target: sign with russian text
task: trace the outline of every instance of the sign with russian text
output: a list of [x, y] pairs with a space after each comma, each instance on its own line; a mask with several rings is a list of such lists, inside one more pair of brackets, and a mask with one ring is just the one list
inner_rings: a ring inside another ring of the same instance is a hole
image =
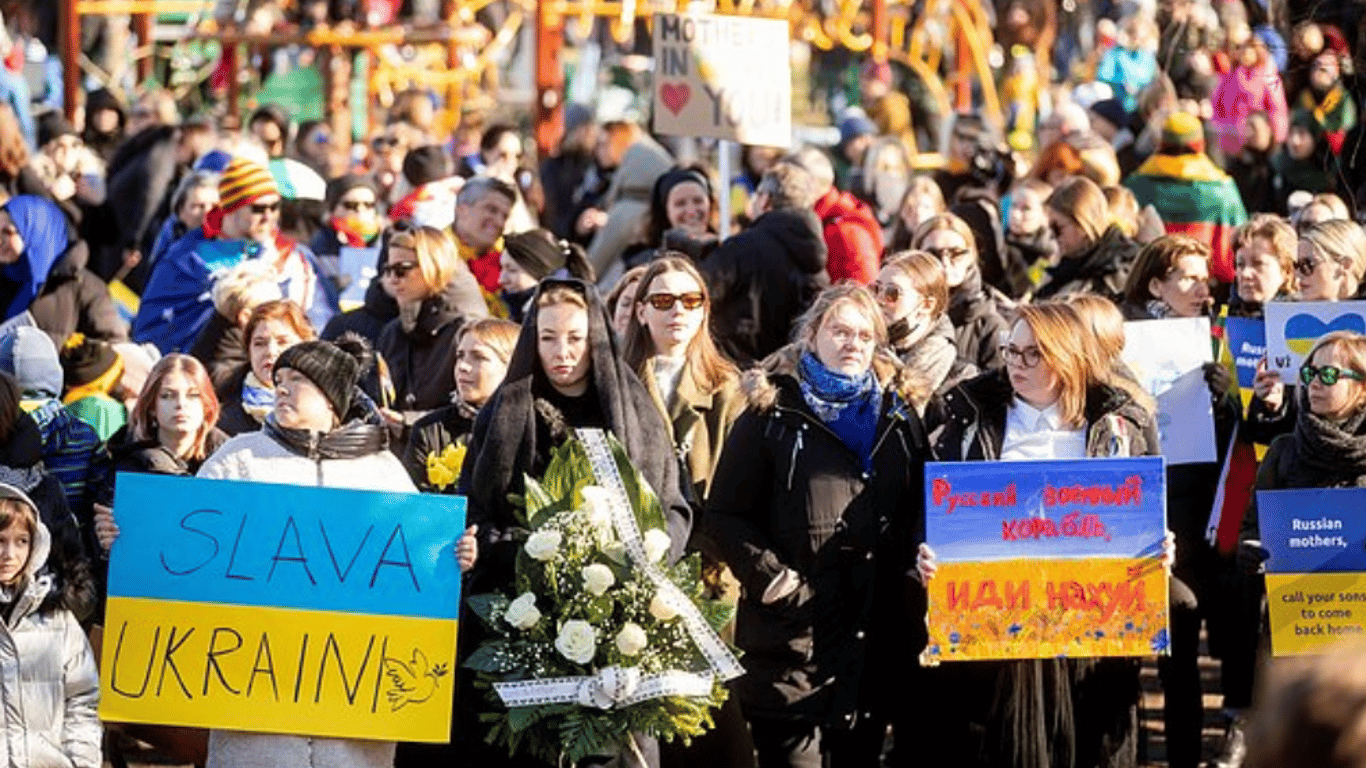
[[769, 146], [787, 147], [791, 139], [791, 80], [789, 23], [785, 20], [699, 14], [655, 14], [653, 31], [654, 71], [653, 129], [658, 134], [713, 138]]
[[373, 492], [121, 473], [116, 488], [115, 508], [121, 531], [111, 556], [101, 675], [101, 718], [110, 720], [329, 737], [445, 742], [449, 735], [460, 578], [452, 548], [463, 527], [463, 497]]
[[1143, 389], [1155, 399], [1157, 406], [1156, 418], [1163, 454], [1169, 464], [1212, 462], [1217, 459], [1212, 399], [1203, 372], [1203, 365], [1213, 360], [1209, 320], [1203, 317], [1137, 321], [1125, 323], [1126, 344], [1121, 357]]
[[939, 569], [929, 585], [927, 661], [1152, 655], [1168, 651], [1168, 581], [1161, 560], [1166, 501], [1164, 462], [1158, 457], [1056, 461], [935, 463], [926, 464], [926, 541], [936, 554]]
[[1304, 360], [1319, 339], [1333, 331], [1348, 331], [1359, 334], [1366, 333], [1366, 301], [1308, 302], [1272, 301], [1264, 305], [1268, 367], [1278, 371], [1286, 384], [1294, 382]]
[[1318, 489], [1258, 491], [1257, 510], [1262, 544], [1270, 551], [1265, 577], [1273, 656], [1315, 654], [1344, 639], [1366, 636], [1366, 520], [1360, 513], [1366, 505], [1366, 489]]

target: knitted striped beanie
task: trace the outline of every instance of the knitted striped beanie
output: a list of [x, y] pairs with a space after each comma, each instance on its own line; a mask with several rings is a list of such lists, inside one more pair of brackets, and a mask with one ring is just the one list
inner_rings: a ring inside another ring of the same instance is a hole
[[219, 182], [220, 207], [224, 213], [232, 213], [266, 195], [280, 195], [273, 177], [266, 167], [242, 157], [234, 157], [223, 170]]

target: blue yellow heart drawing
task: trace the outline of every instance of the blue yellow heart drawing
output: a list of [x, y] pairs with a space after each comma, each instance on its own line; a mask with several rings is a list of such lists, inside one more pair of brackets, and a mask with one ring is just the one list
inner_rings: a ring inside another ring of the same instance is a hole
[[1317, 317], [1307, 314], [1292, 315], [1286, 322], [1284, 332], [1287, 349], [1302, 357], [1307, 355], [1322, 336], [1335, 331], [1351, 331], [1359, 334], [1366, 333], [1366, 322], [1360, 314], [1348, 313], [1336, 317], [1326, 322]]

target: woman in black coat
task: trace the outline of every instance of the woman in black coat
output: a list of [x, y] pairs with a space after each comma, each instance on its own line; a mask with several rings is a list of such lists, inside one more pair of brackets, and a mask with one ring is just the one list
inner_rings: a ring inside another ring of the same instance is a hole
[[[928, 416], [935, 459], [942, 461], [998, 461], [1155, 455], [1159, 445], [1153, 417], [1122, 388], [1114, 386], [1087, 339], [1091, 332], [1074, 309], [1059, 302], [1022, 306], [1005, 348], [1006, 368], [971, 379], [950, 391]], [[1049, 659], [998, 662], [980, 661], [945, 664], [925, 674], [926, 695], [937, 705], [915, 722], [910, 741], [934, 739], [946, 764], [1000, 768], [1119, 768], [1137, 765], [1137, 710], [1140, 690], [1137, 661], [1122, 659]], [[923, 547], [918, 567], [923, 578], [933, 577], [932, 552]]]
[[953, 326], [959, 359], [983, 371], [999, 369], [1002, 364], [999, 350], [1001, 337], [1006, 329], [1006, 323], [999, 310], [991, 289], [984, 287], [975, 235], [967, 223], [951, 212], [931, 217], [918, 226], [912, 240], [912, 247], [938, 258], [943, 266], [949, 293], [947, 315]]
[[[514, 560], [527, 532], [519, 526], [510, 496], [524, 493], [523, 476], [541, 477], [549, 463], [552, 450], [571, 437], [573, 428], [608, 429], [621, 443], [633, 465], [658, 496], [671, 542], [668, 562], [681, 559], [692, 529], [693, 514], [683, 497], [676, 458], [669, 446], [668, 430], [648, 391], [621, 357], [602, 302], [594, 287], [579, 280], [547, 278], [540, 286], [520, 334], [503, 383], [477, 416], [460, 478], [459, 495], [468, 497], [467, 520], [473, 530], [462, 539], [461, 549], [477, 540], [477, 552], [461, 563], [466, 573], [465, 592], [470, 593], [510, 589], [515, 579]], [[507, 754], [484, 754], [483, 729], [477, 720], [478, 694], [462, 695], [455, 724], [460, 752], [472, 764], [506, 764]], [[461, 657], [476, 648], [481, 638], [478, 619], [462, 617]], [[636, 740], [651, 764], [657, 764], [657, 750], [652, 740]], [[471, 690], [472, 678], [462, 679], [462, 690]]]
[[455, 388], [453, 376], [456, 334], [464, 323], [487, 316], [487, 308], [477, 283], [447, 235], [431, 227], [418, 227], [410, 231], [397, 232], [387, 240], [387, 258], [381, 278], [387, 292], [396, 299], [399, 309], [399, 316], [388, 323], [380, 334], [376, 347], [386, 366], [393, 385], [392, 418], [401, 417], [402, 423], [409, 426], [427, 413], [448, 404]]
[[902, 600], [916, 592], [923, 612], [923, 592], [906, 581], [910, 549], [923, 539], [923, 462], [928, 452], [918, 412], [928, 389], [881, 350], [887, 333], [876, 302], [863, 286], [843, 284], [824, 291], [800, 322], [797, 342], [775, 353], [745, 378], [749, 405], [734, 424], [713, 477], [704, 528], [743, 587], [735, 636], [747, 674], [732, 683], [752, 729], [760, 766], [815, 765], [824, 757], [839, 765], [877, 765], [888, 721], [906, 704], [892, 698], [925, 642], [923, 624], [917, 629]]

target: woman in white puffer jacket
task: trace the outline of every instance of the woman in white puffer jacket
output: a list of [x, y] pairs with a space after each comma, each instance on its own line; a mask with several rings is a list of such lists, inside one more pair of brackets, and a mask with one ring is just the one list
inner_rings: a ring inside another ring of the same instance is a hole
[[0, 762], [8, 768], [100, 768], [102, 729], [98, 718], [99, 680], [90, 646], [74, 615], [66, 607], [52, 575], [44, 570], [52, 542], [33, 502], [19, 488], [0, 483], [0, 607], [5, 621], [0, 622]]

